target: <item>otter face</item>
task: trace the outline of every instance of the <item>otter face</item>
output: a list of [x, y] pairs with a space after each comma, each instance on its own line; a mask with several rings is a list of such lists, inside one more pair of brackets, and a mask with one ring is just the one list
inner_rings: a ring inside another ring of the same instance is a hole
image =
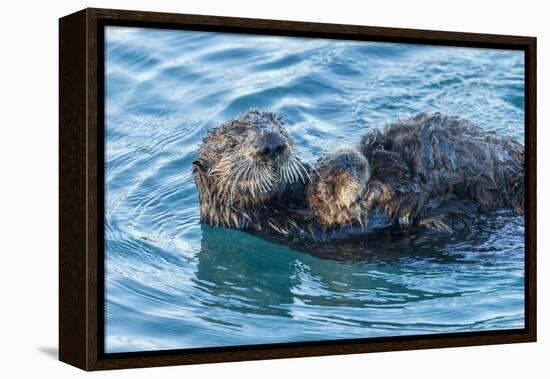
[[240, 117], [225, 123], [209, 132], [199, 149], [197, 161], [193, 162], [194, 171], [201, 202], [209, 199], [225, 206], [258, 206], [277, 195], [291, 183], [305, 179], [307, 174], [295, 150], [293, 142], [285, 129], [281, 118], [273, 113], [251, 110]]
[[333, 227], [356, 221], [362, 225], [365, 216], [362, 204], [362, 198], [371, 175], [369, 163], [358, 150], [346, 148], [320, 158], [317, 163], [311, 181], [307, 189], [307, 203], [319, 221], [329, 227]]

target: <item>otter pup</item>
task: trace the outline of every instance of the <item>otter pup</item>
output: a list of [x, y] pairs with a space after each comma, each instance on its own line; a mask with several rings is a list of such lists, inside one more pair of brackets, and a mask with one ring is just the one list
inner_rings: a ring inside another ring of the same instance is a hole
[[[368, 132], [362, 139], [358, 150], [351, 148], [341, 150], [320, 159], [307, 190], [307, 203], [320, 221], [330, 228], [352, 219], [362, 226], [367, 222], [366, 215], [375, 210], [383, 211], [389, 221], [401, 227], [420, 225], [451, 231], [450, 225], [463, 225], [468, 219], [475, 218], [475, 212], [482, 206], [493, 208], [510, 208], [520, 215], [524, 212], [524, 147], [510, 138], [496, 135], [457, 117], [444, 117], [439, 114], [429, 115], [422, 113], [410, 119], [393, 124], [382, 131], [376, 130]], [[332, 173], [336, 168], [338, 175]], [[356, 187], [358, 193], [352, 193]], [[344, 165], [337, 162], [346, 161]]]
[[362, 225], [366, 221], [369, 208], [366, 203], [365, 192], [371, 176], [371, 168], [368, 162], [360, 152], [353, 148], [341, 148], [332, 153], [322, 156], [317, 162], [311, 176], [311, 182], [307, 185], [306, 196], [306, 202], [319, 224], [332, 228], [348, 224], [358, 223]]
[[[510, 208], [519, 214], [524, 214], [524, 147], [510, 137], [497, 135], [495, 131], [488, 131], [472, 124], [468, 120], [453, 116], [444, 116], [438, 113], [431, 115], [421, 113], [413, 118], [392, 124], [382, 132], [375, 130], [366, 134], [361, 141], [360, 148], [365, 157], [371, 162], [375, 162], [382, 156], [391, 155], [400, 162], [409, 178], [408, 180], [418, 194], [411, 199], [412, 203], [405, 206], [399, 200], [393, 210], [403, 224], [412, 222], [424, 213], [427, 201], [431, 201], [435, 198], [456, 198], [475, 201], [484, 206], [492, 208]], [[383, 175], [384, 167], [380, 167]]]
[[[389, 227], [393, 225], [410, 227], [415, 226], [430, 227], [450, 232], [453, 226], [462, 226], [475, 217], [474, 213], [479, 208], [475, 203], [459, 201], [451, 196], [439, 196], [430, 198], [428, 194], [419, 194], [407, 166], [393, 155], [380, 152], [375, 153], [376, 159], [371, 165], [357, 148], [349, 147], [339, 149], [320, 158], [311, 174], [311, 181], [306, 188], [306, 203], [312, 214], [309, 218], [326, 234], [338, 228], [341, 234], [356, 234], [352, 228], [359, 227], [363, 232]], [[405, 215], [412, 214], [412, 208], [416, 211], [414, 223], [404, 220]], [[349, 230], [341, 230], [344, 225]]]
[[299, 203], [304, 196], [300, 194], [307, 179], [308, 171], [301, 162], [293, 141], [285, 129], [282, 119], [274, 113], [250, 110], [239, 117], [229, 121], [209, 131], [199, 148], [197, 158], [193, 163], [193, 171], [199, 195], [201, 222], [212, 225], [240, 229], [262, 230], [269, 229], [284, 233], [295, 223], [291, 217], [284, 216], [288, 209], [290, 214], [295, 202]]

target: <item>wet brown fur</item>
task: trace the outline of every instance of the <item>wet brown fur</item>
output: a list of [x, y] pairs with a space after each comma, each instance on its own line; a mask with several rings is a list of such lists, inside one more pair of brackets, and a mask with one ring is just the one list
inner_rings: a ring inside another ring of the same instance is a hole
[[311, 174], [311, 183], [307, 185], [306, 200], [308, 208], [312, 210], [318, 223], [330, 227], [336, 227], [356, 223], [362, 224], [367, 216], [363, 197], [366, 186], [371, 174], [371, 170], [368, 161], [354, 148], [342, 148], [330, 154], [325, 155], [318, 160]]
[[[293, 143], [284, 126], [282, 119], [274, 113], [251, 110], [239, 117], [229, 121], [216, 128], [209, 131], [199, 148], [197, 158], [193, 163], [193, 171], [199, 195], [201, 222], [216, 226], [221, 226], [239, 229], [252, 229], [256, 230], [271, 229], [282, 232], [295, 222], [289, 219], [285, 222], [279, 222], [284, 207], [292, 207], [288, 193], [298, 182], [305, 183], [307, 176], [307, 170], [302, 164]], [[281, 141], [281, 149], [267, 157], [262, 155], [257, 142], [268, 135]]]
[[413, 118], [392, 124], [383, 131], [385, 142], [383, 149], [373, 147], [373, 141], [380, 132], [374, 131], [364, 136], [361, 143], [361, 150], [373, 166], [381, 168], [377, 174], [383, 182], [395, 177], [395, 173], [385, 173], [386, 159], [379, 159], [385, 155], [393, 155], [402, 167], [402, 175], [406, 177], [404, 187], [392, 186], [395, 194], [389, 202], [385, 203], [386, 211], [402, 224], [412, 223], [424, 217], [428, 208], [433, 208], [442, 201], [453, 198], [475, 201], [486, 207], [497, 208], [512, 208], [517, 214], [524, 214], [524, 147], [510, 137], [498, 135], [495, 131], [487, 131], [462, 118], [437, 114], [429, 115], [423, 112]]
[[[330, 162], [337, 162], [341, 154], [354, 155], [353, 148], [336, 152], [320, 159], [307, 192], [307, 202], [321, 221], [328, 226], [340, 225], [353, 220], [362, 226], [368, 222], [366, 217], [372, 210], [381, 210], [393, 223], [402, 227], [422, 225], [451, 231], [448, 223], [455, 222], [458, 215], [463, 219], [475, 217], [470, 210], [476, 209], [475, 203], [489, 208], [510, 208], [520, 215], [524, 212], [524, 147], [510, 138], [480, 128], [461, 118], [421, 113], [413, 118], [392, 124], [382, 130], [369, 131], [362, 139], [358, 149], [369, 164], [368, 181], [359, 181], [349, 173], [341, 172], [337, 175], [331, 174]], [[342, 201], [343, 197], [335, 196], [341, 191], [349, 191], [354, 185], [358, 192], [353, 202]], [[454, 200], [461, 200], [472, 203], [459, 203]], [[356, 183], [364, 184], [357, 187]]]

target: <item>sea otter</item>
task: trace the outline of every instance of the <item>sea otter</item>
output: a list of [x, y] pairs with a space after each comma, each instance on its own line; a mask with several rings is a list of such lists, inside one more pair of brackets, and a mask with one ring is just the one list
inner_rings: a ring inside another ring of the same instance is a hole
[[252, 110], [210, 131], [199, 148], [197, 159], [193, 162], [195, 179], [199, 194], [201, 222], [213, 225], [253, 231], [268, 231], [287, 236], [329, 240], [391, 225], [401, 227], [426, 226], [448, 231], [474, 217], [481, 206], [496, 208], [508, 207], [521, 214], [524, 209], [524, 147], [508, 137], [502, 137], [473, 125], [464, 119], [422, 113], [410, 119], [392, 124], [383, 130], [370, 130], [356, 147], [347, 147], [321, 157], [313, 167], [303, 163], [280, 117], [273, 113]]
[[427, 226], [449, 231], [475, 217], [476, 210], [481, 207], [496, 208], [510, 208], [520, 215], [524, 212], [524, 149], [522, 145], [508, 137], [484, 130], [464, 119], [456, 117], [445, 117], [438, 113], [431, 115], [421, 113], [413, 118], [392, 124], [383, 130], [368, 131], [358, 146], [339, 150], [320, 159], [307, 190], [307, 202], [317, 218], [328, 227], [334, 227], [348, 221], [363, 226], [368, 223], [368, 215], [374, 211], [382, 211], [391, 223], [400, 227]]
[[284, 234], [296, 226], [295, 218], [299, 219], [298, 215], [291, 211], [296, 208], [302, 208], [304, 187], [308, 177], [308, 170], [303, 164], [293, 141], [286, 130], [282, 119], [274, 113], [251, 110], [209, 131], [198, 150], [198, 155], [193, 164], [193, 171], [199, 196], [201, 222], [216, 226], [259, 231], [269, 230]]

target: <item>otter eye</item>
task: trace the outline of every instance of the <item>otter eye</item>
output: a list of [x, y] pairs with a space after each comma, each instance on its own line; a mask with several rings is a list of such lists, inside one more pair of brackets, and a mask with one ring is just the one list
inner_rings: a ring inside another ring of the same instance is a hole
[[232, 138], [229, 138], [228, 143], [227, 141], [227, 146], [230, 148], [234, 148], [237, 146], [237, 142], [236, 139]]

